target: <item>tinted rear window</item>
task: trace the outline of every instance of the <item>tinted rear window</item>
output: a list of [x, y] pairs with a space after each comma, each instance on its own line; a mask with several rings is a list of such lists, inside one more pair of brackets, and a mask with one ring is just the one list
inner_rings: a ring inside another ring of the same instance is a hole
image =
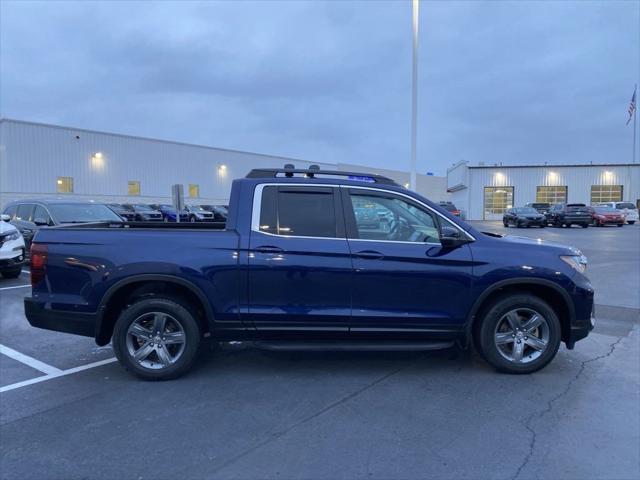
[[260, 222], [259, 229], [264, 232], [285, 235], [323, 237], [336, 237], [336, 217], [333, 193], [332, 188], [292, 189], [285, 187], [279, 188], [274, 186], [264, 188], [262, 193]]

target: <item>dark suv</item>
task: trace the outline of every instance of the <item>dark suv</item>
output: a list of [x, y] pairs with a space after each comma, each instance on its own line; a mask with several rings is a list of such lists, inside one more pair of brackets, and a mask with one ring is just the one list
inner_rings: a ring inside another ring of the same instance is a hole
[[47, 200], [43, 199], [12, 201], [5, 207], [3, 214], [9, 215], [11, 223], [19, 229], [24, 237], [26, 252], [29, 252], [32, 239], [36, 232], [42, 227], [73, 223], [86, 223], [104, 221], [117, 222], [123, 219], [106, 205], [87, 201], [77, 201], [62, 199]]
[[582, 203], [561, 203], [559, 204], [555, 204], [551, 209], [547, 217], [549, 223], [557, 227], [562, 227], [566, 226], [579, 225], [583, 228], [587, 228], [592, 223], [592, 213], [586, 205]]

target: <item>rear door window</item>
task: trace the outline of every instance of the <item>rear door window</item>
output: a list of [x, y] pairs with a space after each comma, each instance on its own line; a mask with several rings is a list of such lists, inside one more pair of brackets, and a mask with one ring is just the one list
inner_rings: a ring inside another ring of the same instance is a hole
[[332, 238], [345, 236], [339, 231], [337, 218], [336, 197], [333, 187], [303, 187], [267, 186], [262, 190], [259, 230], [266, 233], [288, 236]]
[[49, 215], [46, 209], [40, 205], [36, 205], [33, 215], [33, 220], [35, 221], [36, 219], [41, 220], [45, 222], [49, 225], [52, 223]]

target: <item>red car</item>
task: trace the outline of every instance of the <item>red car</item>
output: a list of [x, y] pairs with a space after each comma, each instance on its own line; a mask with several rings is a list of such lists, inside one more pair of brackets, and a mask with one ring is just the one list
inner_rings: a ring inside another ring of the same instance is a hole
[[593, 223], [596, 226], [604, 226], [609, 224], [616, 225], [621, 228], [624, 224], [626, 219], [624, 214], [615, 208], [603, 206], [595, 206], [592, 213]]

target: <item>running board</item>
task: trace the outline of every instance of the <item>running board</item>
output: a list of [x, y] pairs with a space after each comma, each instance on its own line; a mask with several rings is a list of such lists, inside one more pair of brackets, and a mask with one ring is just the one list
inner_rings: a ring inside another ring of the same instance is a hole
[[318, 341], [314, 342], [304, 341], [258, 341], [253, 344], [258, 348], [273, 351], [372, 351], [376, 352], [389, 351], [421, 351], [440, 350], [450, 348], [456, 345], [454, 341], [386, 342], [367, 342], [345, 341]]

